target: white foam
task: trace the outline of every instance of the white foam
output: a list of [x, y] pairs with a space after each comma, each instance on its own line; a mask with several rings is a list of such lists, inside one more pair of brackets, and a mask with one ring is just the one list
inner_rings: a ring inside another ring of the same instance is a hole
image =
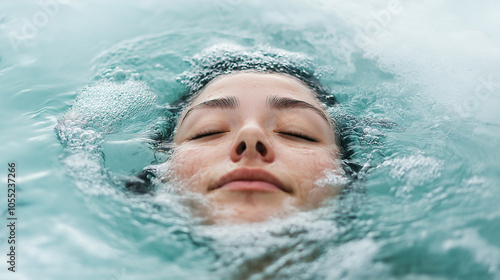
[[[449, 114], [465, 118], [473, 117], [485, 121], [500, 123], [500, 111], [496, 110], [500, 104], [500, 38], [498, 34], [500, 2], [491, 1], [473, 2], [460, 2], [445, 0], [436, 1], [426, 0], [417, 2], [373, 0], [359, 3], [340, 1], [321, 1], [326, 9], [342, 18], [356, 31], [351, 39], [363, 38], [362, 43], [355, 43], [365, 56], [376, 61], [382, 69], [421, 86], [424, 95], [447, 108]], [[390, 7], [391, 3], [396, 3], [400, 9], [392, 13]]]

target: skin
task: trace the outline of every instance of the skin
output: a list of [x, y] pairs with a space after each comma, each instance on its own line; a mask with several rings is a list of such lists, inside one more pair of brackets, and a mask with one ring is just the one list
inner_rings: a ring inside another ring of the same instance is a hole
[[[219, 77], [210, 82], [184, 111], [180, 118], [174, 138], [175, 149], [170, 162], [171, 177], [181, 183], [184, 191], [199, 194], [206, 199], [206, 208], [197, 209], [212, 223], [241, 223], [265, 221], [272, 217], [285, 217], [297, 211], [317, 208], [325, 198], [336, 195], [338, 191], [330, 186], [319, 186], [314, 182], [324, 177], [324, 170], [336, 170], [341, 173], [339, 149], [333, 126], [320, 102], [315, 98], [315, 93], [299, 80], [289, 75], [249, 72], [239, 72]], [[284, 98], [293, 100], [286, 102], [275, 102]], [[282, 105], [285, 103], [296, 105], [290, 106]]]

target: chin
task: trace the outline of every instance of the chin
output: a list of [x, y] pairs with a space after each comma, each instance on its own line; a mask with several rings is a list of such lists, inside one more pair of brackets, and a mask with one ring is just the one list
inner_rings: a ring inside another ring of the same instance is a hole
[[298, 211], [296, 208], [290, 205], [290, 199], [281, 194], [261, 193], [257, 192], [253, 193], [243, 193], [234, 192], [236, 193], [231, 193], [216, 195], [211, 198], [214, 208], [210, 219], [215, 224], [230, 224], [253, 223], [263, 222], [275, 218], [282, 218], [287, 217]]
[[285, 218], [291, 215], [292, 212], [281, 211], [278, 213], [275, 211], [271, 213], [266, 211], [255, 211], [255, 209], [248, 209], [246, 210], [242, 207], [238, 209], [224, 209], [218, 210], [214, 212], [211, 218], [211, 223], [223, 225], [224, 224], [237, 224], [258, 223], [265, 222], [272, 219], [281, 218]]

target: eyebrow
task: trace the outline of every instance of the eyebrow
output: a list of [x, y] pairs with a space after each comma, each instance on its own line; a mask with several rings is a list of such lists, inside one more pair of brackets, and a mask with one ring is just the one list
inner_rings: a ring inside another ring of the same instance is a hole
[[[321, 110], [315, 106], [311, 104], [304, 101], [294, 99], [285, 97], [279, 97], [275, 95], [266, 98], [266, 103], [273, 108], [280, 109], [293, 109], [295, 108], [312, 110], [318, 114], [330, 125], [330, 120], [326, 114]], [[196, 105], [189, 109], [187, 111], [181, 121], [181, 125], [184, 120], [191, 112], [195, 110], [208, 108], [219, 109], [233, 109], [238, 107], [239, 103], [238, 99], [233, 96], [229, 96], [220, 98], [208, 100]]]
[[189, 109], [188, 110], [182, 119], [181, 124], [187, 116], [194, 110], [198, 109], [211, 108], [228, 109], [232, 109], [238, 107], [238, 99], [233, 96], [230, 96], [226, 97], [208, 100], [196, 105]]
[[307, 109], [312, 110], [320, 115], [326, 122], [330, 124], [330, 120], [326, 114], [321, 110], [315, 106], [311, 104], [304, 101], [285, 97], [279, 97], [275, 95], [276, 96], [267, 97], [266, 99], [266, 103], [272, 107], [278, 109], [292, 109], [296, 108], [301, 109]]

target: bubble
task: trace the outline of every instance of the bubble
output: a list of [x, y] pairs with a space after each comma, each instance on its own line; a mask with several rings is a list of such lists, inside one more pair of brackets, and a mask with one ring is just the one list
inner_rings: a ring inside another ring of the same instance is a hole
[[76, 178], [77, 187], [86, 193], [91, 194], [108, 194], [116, 191], [112, 186], [114, 182], [110, 173], [104, 166], [105, 156], [103, 149], [104, 138], [111, 133], [115, 133], [120, 130], [125, 130], [143, 125], [140, 121], [133, 121], [136, 117], [152, 108], [156, 101], [156, 96], [143, 82], [129, 81], [121, 83], [106, 81], [108, 82], [97, 82], [83, 88], [79, 93], [72, 107], [59, 121], [55, 129], [58, 137], [68, 153], [63, 161], [67, 167], [69, 174]]
[[303, 54], [291, 52], [265, 46], [256, 46], [252, 48], [247, 48], [234, 44], [220, 44], [206, 49], [202, 52], [194, 56], [190, 61], [193, 66], [191, 70], [184, 72], [180, 77], [180, 81], [193, 92], [200, 90], [204, 85], [217, 76], [240, 70], [246, 70], [288, 72], [294, 73], [294, 76], [300, 79], [302, 75], [314, 72], [314, 66], [309, 57]]
[[389, 174], [392, 178], [406, 182], [410, 186], [419, 186], [429, 182], [438, 177], [442, 168], [443, 162], [434, 158], [421, 155], [415, 155], [411, 156], [391, 159], [386, 161], [381, 164], [382, 168], [384, 166], [392, 167]]
[[324, 176], [321, 178], [315, 181], [315, 186], [322, 188], [328, 187], [335, 188], [339, 190], [340, 190], [346, 186], [350, 181], [348, 177], [346, 175], [343, 169], [329, 169], [324, 171]]
[[107, 130], [124, 121], [153, 106], [156, 102], [156, 94], [150, 91], [144, 82], [127, 81], [123, 83], [107, 82], [100, 82], [83, 88], [80, 92], [70, 112], [75, 115], [84, 122], [92, 120], [94, 128], [103, 128]]

